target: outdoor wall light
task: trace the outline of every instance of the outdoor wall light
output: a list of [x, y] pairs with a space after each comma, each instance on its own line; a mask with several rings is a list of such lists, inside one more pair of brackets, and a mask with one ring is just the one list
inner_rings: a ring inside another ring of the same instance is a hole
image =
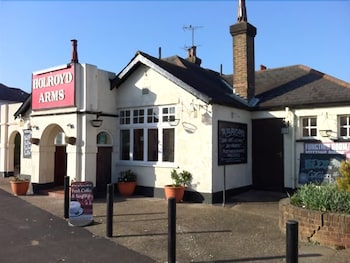
[[332, 133], [332, 130], [319, 130], [320, 135], [323, 137], [330, 137]]
[[180, 120], [179, 118], [169, 118], [168, 116], [167, 121], [168, 122], [170, 126], [177, 126], [179, 124]]
[[101, 114], [101, 112], [97, 112], [99, 113], [96, 113], [96, 119], [90, 120], [90, 122], [92, 126], [98, 128], [99, 126], [100, 128], [103, 122], [103, 120], [101, 119], [99, 119], [99, 117]]
[[74, 128], [74, 124], [69, 123], [68, 125], [67, 123], [67, 127], [71, 128], [72, 130]]
[[39, 127], [36, 125], [31, 126], [32, 129], [39, 130]]
[[281, 134], [288, 134], [289, 132], [290, 124], [289, 126], [289, 121], [284, 121], [283, 119], [281, 130]]

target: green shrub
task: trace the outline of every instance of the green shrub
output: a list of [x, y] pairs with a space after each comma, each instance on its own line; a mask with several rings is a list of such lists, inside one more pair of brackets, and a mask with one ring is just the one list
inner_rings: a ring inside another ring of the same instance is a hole
[[290, 198], [291, 204], [296, 206], [301, 207], [312, 210], [315, 210], [324, 212], [345, 213], [350, 214], [350, 192], [344, 191], [339, 190], [336, 184], [332, 184], [318, 185], [312, 183], [301, 186]]
[[345, 160], [347, 161], [342, 161], [339, 170], [341, 176], [337, 177], [336, 181], [338, 189], [343, 191], [347, 191], [350, 192], [350, 160]]

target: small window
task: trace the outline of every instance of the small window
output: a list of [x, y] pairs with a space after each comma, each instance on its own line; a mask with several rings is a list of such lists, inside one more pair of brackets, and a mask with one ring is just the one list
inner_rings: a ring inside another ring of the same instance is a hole
[[159, 117], [159, 113], [158, 108], [150, 108], [148, 109], [147, 110], [147, 123], [158, 123]]
[[305, 117], [303, 118], [302, 119], [302, 137], [316, 137], [317, 135], [317, 118], [315, 117]]
[[136, 109], [134, 110], [133, 111], [133, 123], [136, 124], [140, 123], [144, 123], [144, 109]]
[[340, 116], [339, 119], [339, 131], [340, 137], [350, 137], [350, 115], [346, 115], [348, 116]]
[[54, 140], [54, 144], [59, 146], [62, 145], [66, 145], [65, 138], [65, 133], [63, 132], [59, 132], [56, 136]]
[[97, 144], [101, 145], [106, 144], [111, 144], [111, 140], [109, 135], [105, 132], [100, 132], [97, 136]]
[[165, 122], [171, 122], [175, 121], [175, 107], [167, 107], [162, 109], [162, 121]]
[[130, 110], [124, 110], [126, 111], [122, 110], [124, 111], [120, 111], [120, 117], [119, 115], [120, 120], [120, 124], [124, 125], [126, 124], [130, 124]]

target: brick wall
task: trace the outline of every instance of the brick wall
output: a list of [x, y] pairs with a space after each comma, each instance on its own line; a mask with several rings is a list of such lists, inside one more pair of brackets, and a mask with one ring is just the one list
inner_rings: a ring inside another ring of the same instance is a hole
[[338, 249], [350, 248], [350, 215], [330, 213], [308, 210], [290, 205], [289, 198], [280, 200], [279, 205], [279, 228], [285, 235], [286, 231], [286, 223], [290, 220], [298, 221], [299, 229], [299, 240], [306, 242], [310, 242]]

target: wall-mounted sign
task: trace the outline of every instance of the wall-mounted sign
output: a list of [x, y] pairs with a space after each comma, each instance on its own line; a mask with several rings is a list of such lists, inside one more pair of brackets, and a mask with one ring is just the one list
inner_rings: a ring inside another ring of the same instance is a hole
[[230, 122], [224, 121], [218, 121], [218, 165], [234, 164], [245, 163], [247, 162], [247, 124]]
[[32, 109], [34, 110], [75, 106], [75, 85], [74, 66], [72, 66], [62, 69], [54, 71], [38, 74], [32, 76]]
[[299, 182], [300, 184], [311, 183], [329, 183], [334, 182], [336, 177], [340, 175], [339, 170], [340, 165], [341, 161], [345, 159], [345, 156], [341, 154], [300, 154], [300, 163]]
[[31, 140], [30, 142], [32, 135], [32, 131], [30, 129], [26, 129], [24, 130], [23, 131], [23, 158], [31, 158]]
[[74, 226], [85, 226], [91, 224], [93, 221], [93, 182], [73, 182], [71, 185], [71, 199], [69, 209], [69, 223]]
[[348, 158], [348, 155], [350, 159], [350, 142], [325, 142], [321, 143], [305, 143], [304, 146], [304, 153], [313, 154], [345, 154]]

